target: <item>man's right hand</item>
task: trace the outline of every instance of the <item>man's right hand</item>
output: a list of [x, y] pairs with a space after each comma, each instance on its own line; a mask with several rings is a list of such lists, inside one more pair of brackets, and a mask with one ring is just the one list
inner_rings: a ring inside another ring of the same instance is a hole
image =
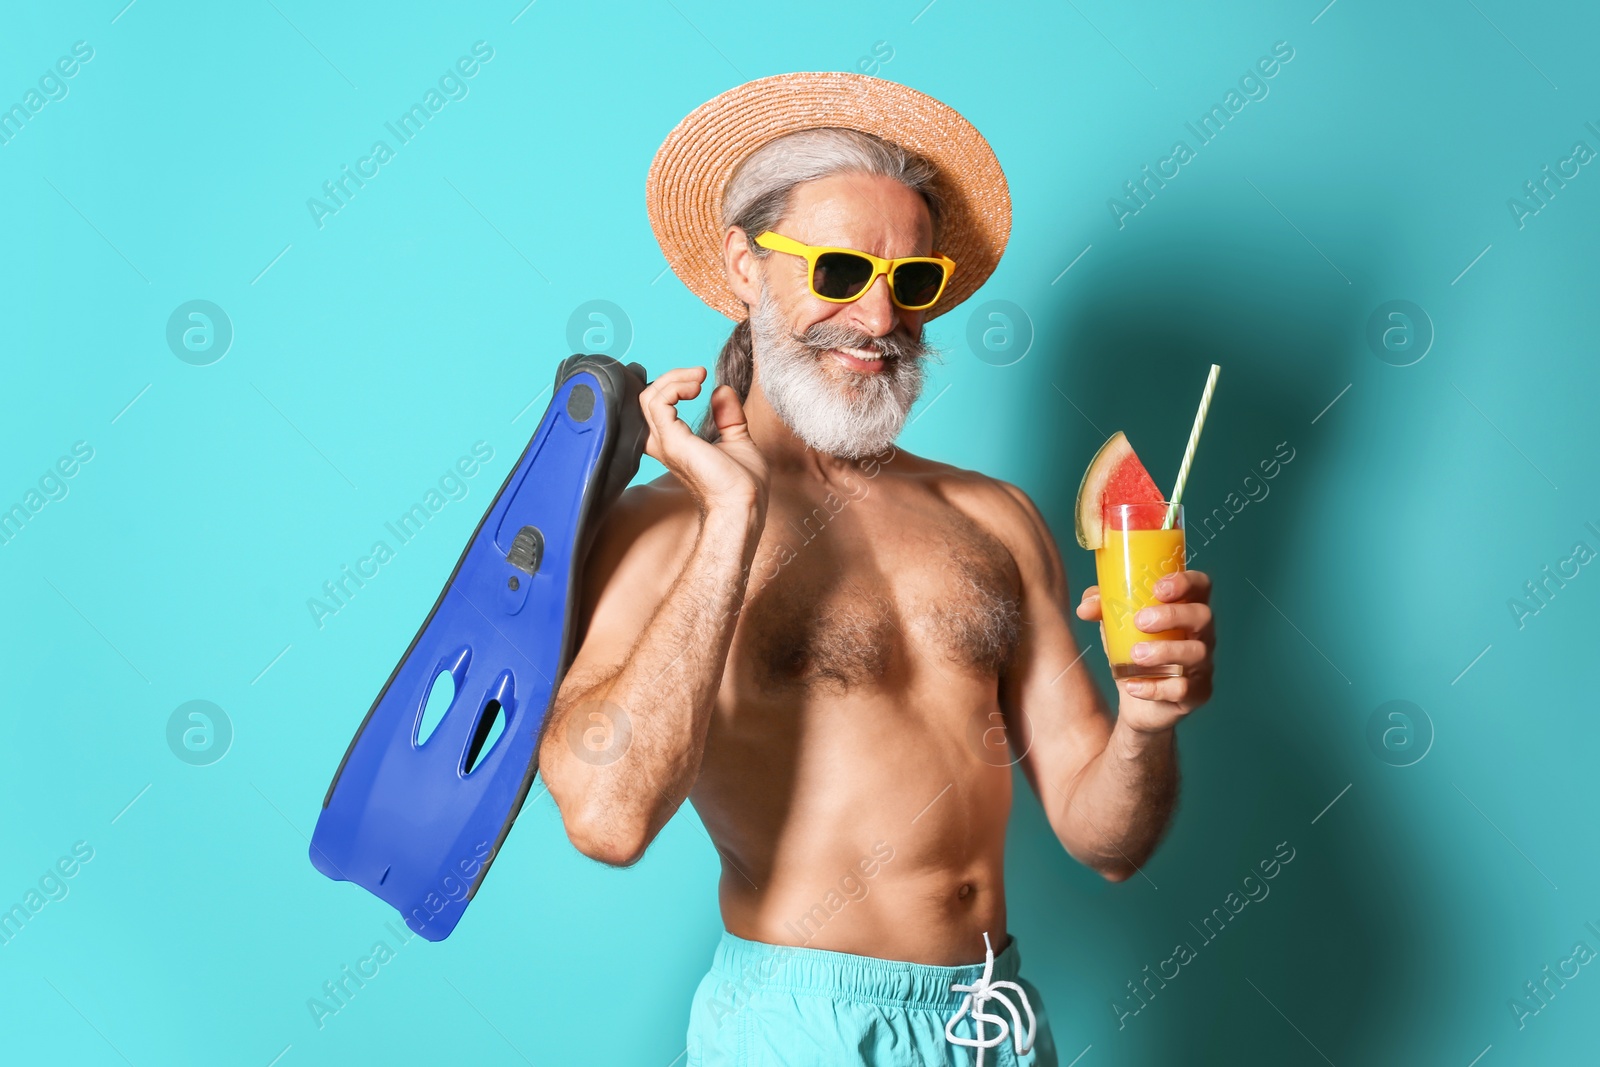
[[639, 400], [650, 431], [644, 451], [668, 469], [687, 489], [703, 513], [731, 508], [753, 509], [764, 515], [768, 485], [767, 464], [749, 434], [743, 407], [735, 390], [725, 384], [716, 388], [711, 396], [711, 411], [721, 437], [714, 445], [700, 438], [677, 414], [676, 404], [697, 397], [707, 374], [704, 366], [669, 370], [647, 385]]

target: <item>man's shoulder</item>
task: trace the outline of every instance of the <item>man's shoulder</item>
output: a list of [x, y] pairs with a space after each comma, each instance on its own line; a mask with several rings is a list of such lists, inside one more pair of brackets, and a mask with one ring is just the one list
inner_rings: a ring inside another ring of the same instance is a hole
[[692, 497], [672, 475], [665, 474], [655, 480], [630, 487], [608, 509], [601, 522], [590, 555], [589, 571], [604, 580], [626, 562], [630, 570], [649, 571], [665, 565], [692, 546], [697, 525], [697, 510]]
[[922, 481], [947, 502], [984, 525], [1022, 532], [1042, 521], [1038, 509], [1026, 492], [1017, 485], [985, 473], [902, 452], [898, 455], [905, 460], [898, 473]]
[[661, 525], [673, 526], [693, 521], [696, 509], [693, 499], [676, 477], [668, 472], [650, 481], [633, 485], [623, 492], [608, 514], [608, 520], [635, 528], [635, 532]]
[[901, 452], [908, 461], [898, 473], [925, 482], [943, 501], [1002, 543], [1025, 570], [1053, 570], [1050, 561], [1055, 554], [1053, 537], [1043, 514], [1025, 490], [1015, 484], [984, 473]]

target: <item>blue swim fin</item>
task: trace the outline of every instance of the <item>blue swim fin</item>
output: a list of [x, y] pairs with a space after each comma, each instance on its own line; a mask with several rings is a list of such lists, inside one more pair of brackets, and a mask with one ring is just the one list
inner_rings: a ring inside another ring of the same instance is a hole
[[[480, 886], [535, 778], [539, 729], [570, 659], [583, 559], [601, 516], [636, 474], [647, 431], [638, 402], [646, 372], [599, 355], [574, 355], [561, 363], [549, 406], [531, 440], [483, 517], [424, 623], [366, 715], [328, 789], [309, 850], [313, 866], [332, 879], [355, 882], [399, 910], [412, 930], [433, 942], [449, 936]], [[447, 673], [455, 696], [435, 728], [418, 744], [418, 735], [431, 689]], [[486, 746], [499, 718], [500, 736]]]

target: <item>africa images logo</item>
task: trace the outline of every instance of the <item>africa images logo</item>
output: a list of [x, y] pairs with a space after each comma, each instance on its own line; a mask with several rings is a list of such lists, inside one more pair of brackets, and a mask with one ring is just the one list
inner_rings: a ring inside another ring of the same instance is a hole
[[1295, 56], [1295, 49], [1286, 41], [1278, 41], [1272, 47], [1271, 56], [1262, 56], [1238, 80], [1238, 89], [1228, 88], [1220, 104], [1214, 104], [1193, 122], [1186, 122], [1185, 127], [1196, 141], [1195, 147], [1182, 139], [1175, 141], [1167, 155], [1156, 163], [1154, 169], [1148, 164], [1142, 165], [1140, 178], [1123, 183], [1126, 200], [1115, 197], [1108, 198], [1107, 207], [1119, 230], [1125, 228], [1127, 219], [1141, 212], [1169, 180], [1176, 179], [1182, 172], [1182, 168], [1197, 158], [1198, 150], [1219, 137], [1230, 121], [1244, 110], [1248, 103], [1265, 100], [1271, 91], [1268, 84]]
[[381, 573], [381, 568], [395, 558], [398, 548], [408, 544], [419, 535], [433, 516], [438, 514], [449, 502], [465, 500], [470, 491], [470, 480], [494, 457], [494, 449], [490, 444], [480, 440], [471, 446], [471, 456], [463, 455], [436, 481], [437, 488], [430, 486], [419, 501], [384, 526], [396, 543], [392, 547], [386, 539], [375, 540], [368, 554], [358, 557], [354, 564], [342, 564], [337, 577], [324, 582], [320, 596], [309, 597], [306, 603], [311, 618], [319, 631], [325, 627], [326, 619], [336, 615], [353, 600], [357, 593]]
[[495, 55], [493, 47], [480, 40], [471, 47], [472, 56], [462, 56], [437, 79], [437, 87], [430, 86], [418, 101], [393, 121], [383, 124], [396, 141], [394, 146], [381, 139], [374, 142], [367, 155], [358, 159], [353, 170], [349, 164], [342, 164], [340, 176], [323, 183], [323, 196], [307, 198], [306, 205], [317, 228], [323, 230], [327, 218], [339, 213], [369, 181], [377, 177], [383, 166], [395, 158], [398, 147], [408, 144], [421, 132], [432, 117], [443, 111], [448, 102], [466, 100], [471, 89], [468, 84]]

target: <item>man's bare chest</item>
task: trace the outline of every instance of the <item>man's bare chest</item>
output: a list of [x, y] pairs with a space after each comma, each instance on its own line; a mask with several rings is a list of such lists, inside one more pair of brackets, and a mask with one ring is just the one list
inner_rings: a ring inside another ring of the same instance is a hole
[[842, 500], [837, 508], [784, 502], [770, 511], [753, 566], [735, 647], [736, 667], [763, 687], [844, 689], [895, 684], [919, 668], [998, 676], [1015, 653], [1020, 628], [1020, 581], [1010, 555], [999, 542], [952, 507], [909, 513]]

